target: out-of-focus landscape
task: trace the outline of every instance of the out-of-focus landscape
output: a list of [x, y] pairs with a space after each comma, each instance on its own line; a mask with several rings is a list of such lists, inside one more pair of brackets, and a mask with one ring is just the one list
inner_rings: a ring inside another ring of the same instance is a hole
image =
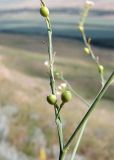
[[[35, 0], [33, 1], [20, 1], [16, 0], [11, 2], [10, 0], [4, 1], [0, 0], [0, 160], [45, 160], [45, 153], [48, 160], [54, 160], [58, 159], [58, 140], [56, 134], [56, 127], [54, 121], [54, 112], [53, 107], [46, 102], [46, 97], [50, 92], [49, 79], [46, 66], [45, 68], [44, 63], [48, 59], [47, 46], [48, 48], [47, 31], [43, 18], [40, 16], [39, 11], [40, 2]], [[89, 102], [91, 103], [100, 88], [100, 81], [96, 66], [90, 56], [84, 54], [83, 49], [84, 45], [80, 34], [76, 28], [79, 18], [80, 11], [85, 1], [75, 2], [72, 0], [71, 2], [57, 1], [52, 2], [49, 0], [50, 14], [53, 25], [53, 41], [54, 51], [56, 54], [55, 67], [64, 74], [65, 79], [69, 81], [73, 88]], [[90, 118], [78, 151], [77, 160], [114, 160], [114, 83], [112, 83], [105, 95]], [[114, 0], [107, 1], [97, 0], [95, 2], [95, 7], [91, 10], [86, 22], [86, 30], [87, 36], [92, 38], [92, 47], [96, 56], [99, 56], [101, 62], [105, 69], [105, 79], [109, 79], [108, 78], [114, 69]], [[87, 108], [83, 102], [76, 97], [74, 95], [72, 101], [65, 105], [61, 114], [63, 118], [65, 142], [69, 137], [84, 114], [87, 110]], [[73, 147], [73, 144], [66, 159], [70, 159], [71, 152]], [[58, 85], [63, 82], [57, 81]]]

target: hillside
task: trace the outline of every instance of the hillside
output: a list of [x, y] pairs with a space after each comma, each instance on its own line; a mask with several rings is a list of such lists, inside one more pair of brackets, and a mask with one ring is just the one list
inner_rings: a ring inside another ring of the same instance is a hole
[[[20, 0], [22, 1], [18, 0], [11, 0], [13, 1], [8, 0], [4, 1], [5, 0], [1, 0], [0, 5], [0, 9], [8, 8], [6, 9], [13, 8], [23, 8], [21, 7], [27, 8], [25, 7], [30, 8], [36, 8], [40, 6], [40, 2], [36, 0], [26, 0], [24, 1]], [[76, 1], [72, 0], [66, 2], [65, 0], [55, 0], [54, 2], [50, 0], [48, 0], [48, 6], [51, 7], [55, 7], [57, 8], [62, 6], [63, 7], [75, 7], [73, 6], [78, 7], [82, 7], [82, 6], [85, 2], [85, 0]], [[104, 0], [92, 0], [95, 2], [95, 6], [93, 6], [97, 9], [101, 9], [108, 10], [112, 9], [112, 10], [114, 9], [113, 2], [114, 4], [114, 0], [102, 1]], [[105, 7], [102, 7], [103, 6]]]

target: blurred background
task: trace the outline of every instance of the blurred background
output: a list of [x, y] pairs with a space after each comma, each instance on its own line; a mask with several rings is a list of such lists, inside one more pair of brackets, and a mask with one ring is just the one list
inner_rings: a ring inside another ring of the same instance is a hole
[[[43, 63], [48, 60], [47, 47], [47, 31], [44, 19], [39, 15], [40, 0], [0, 0], [0, 87], [0, 160], [53, 160], [58, 159], [58, 141], [56, 137], [56, 127], [54, 123], [54, 116], [53, 107], [46, 102], [46, 96], [50, 93], [50, 89], [47, 70]], [[52, 20], [53, 28], [53, 40], [54, 52], [56, 52], [56, 58], [55, 65], [58, 71], [63, 73], [65, 78], [79, 94], [91, 103], [100, 88], [100, 81], [96, 66], [90, 56], [84, 54], [83, 49], [84, 45], [81, 36], [76, 27], [79, 20], [80, 12], [84, 5], [85, 0], [78, 1], [74, 0], [67, 1], [63, 0], [47, 0], [46, 3], [50, 10], [50, 16]], [[94, 112], [91, 116], [78, 151], [77, 160], [114, 160], [114, 82], [110, 87]], [[95, 5], [90, 12], [85, 25], [87, 36], [92, 38], [92, 47], [96, 56], [99, 56], [101, 63], [105, 68], [105, 78], [106, 80], [114, 69], [114, 0], [94, 0]], [[84, 103], [74, 96], [72, 101], [65, 105], [61, 114], [63, 116], [64, 132], [65, 141], [67, 141], [69, 136], [81, 119], [81, 118], [87, 110], [87, 108]], [[73, 146], [73, 144], [67, 158], [69, 160]], [[62, 81], [57, 81], [58, 86]]]

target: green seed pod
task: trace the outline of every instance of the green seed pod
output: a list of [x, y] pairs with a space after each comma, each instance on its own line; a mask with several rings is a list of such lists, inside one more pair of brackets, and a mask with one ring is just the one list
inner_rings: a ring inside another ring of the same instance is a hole
[[104, 67], [101, 65], [99, 65], [98, 68], [100, 74], [103, 74], [104, 72]]
[[78, 28], [79, 31], [82, 32], [84, 31], [84, 27], [81, 25], [79, 25]]
[[64, 91], [61, 96], [62, 103], [63, 102], [65, 103], [71, 100], [72, 99], [72, 95], [70, 91]]
[[41, 6], [40, 10], [40, 14], [44, 17], [48, 17], [49, 15], [49, 11], [47, 7], [43, 6]]
[[84, 50], [85, 54], [90, 54], [89, 48], [85, 47]]
[[47, 100], [49, 104], [54, 105], [55, 105], [55, 104], [57, 101], [57, 99], [55, 95], [54, 94], [50, 94], [52, 95], [47, 96]]

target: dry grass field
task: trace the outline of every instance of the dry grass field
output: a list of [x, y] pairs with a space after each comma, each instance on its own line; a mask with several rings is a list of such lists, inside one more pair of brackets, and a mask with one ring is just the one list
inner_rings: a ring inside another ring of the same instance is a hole
[[[49, 82], [48, 77], [47, 70], [44, 65], [44, 62], [48, 57], [46, 49], [47, 45], [47, 39], [44, 37], [35, 37], [17, 35], [13, 35], [1, 34], [0, 37], [0, 104], [1, 108], [5, 108], [7, 106], [14, 106], [18, 109], [18, 113], [10, 119], [10, 130], [7, 139], [8, 142], [15, 146], [18, 150], [23, 152], [32, 158], [37, 158], [41, 146], [46, 147], [46, 151], [49, 156], [53, 156], [52, 150], [53, 146], [57, 145], [57, 140], [55, 131], [56, 129], [54, 122], [54, 116], [53, 107], [48, 105], [46, 101], [46, 97], [50, 92]], [[54, 50], [56, 53], [56, 60], [55, 65], [57, 69], [63, 72], [64, 76], [70, 83], [77, 92], [90, 102], [92, 102], [92, 100], [95, 96], [100, 88], [99, 77], [94, 63], [91, 58], [84, 54], [82, 48], [83, 44], [77, 41], [72, 40], [68, 40], [56, 38], [54, 41]], [[88, 160], [114, 160], [114, 82], [112, 84], [94, 112], [91, 116], [80, 146], [78, 152], [79, 154], [84, 156]], [[67, 104], [63, 109], [62, 113], [65, 131], [64, 132], [65, 140], [67, 140], [69, 135], [74, 129], [88, 108], [78, 98], [74, 96], [72, 101]], [[102, 63], [106, 69], [105, 79], [109, 76], [114, 69], [114, 51], [112, 50], [94, 47], [93, 47], [95, 52], [100, 58]], [[40, 129], [42, 134], [40, 135], [38, 134], [34, 135], [35, 129]], [[43, 138], [44, 142], [40, 142], [40, 136], [42, 135], [46, 138]], [[32, 140], [34, 136], [37, 140]], [[57, 83], [59, 84], [62, 82], [58, 81]]]

